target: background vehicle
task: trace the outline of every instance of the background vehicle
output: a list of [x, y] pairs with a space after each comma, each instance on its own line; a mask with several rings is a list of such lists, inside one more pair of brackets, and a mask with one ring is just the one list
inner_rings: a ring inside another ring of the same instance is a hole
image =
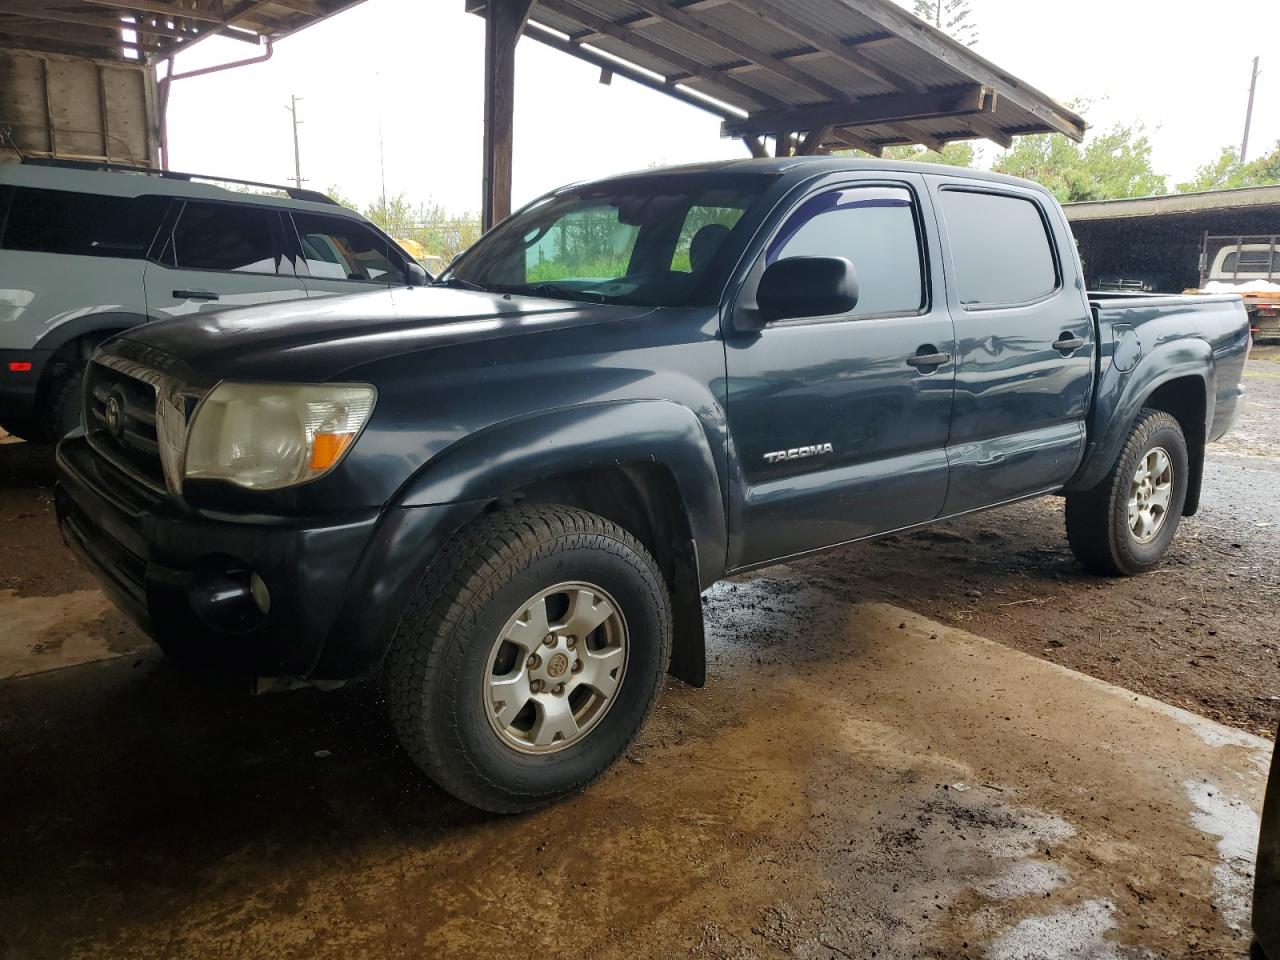
[[279, 196], [248, 193], [199, 182], [192, 175], [54, 161], [32, 161], [0, 167], [0, 274], [5, 292], [0, 298], [0, 427], [28, 439], [56, 440], [79, 422], [81, 382], [87, 358], [97, 344], [123, 330], [151, 320], [253, 304], [355, 292], [373, 286], [427, 282], [427, 274], [396, 244], [360, 215], [313, 191], [278, 187]]
[[696, 685], [705, 679], [701, 591], [724, 576], [842, 544], [1042, 494], [1065, 493], [1068, 540], [1088, 568], [1111, 575], [1153, 571], [1199, 496], [1205, 444], [1226, 432], [1236, 412], [1250, 336], [1239, 297], [1086, 296], [1069, 226], [1051, 193], [1021, 180], [929, 165], [810, 159], [737, 162], [647, 173], [568, 188], [534, 202], [486, 235], [428, 289], [395, 289], [327, 304], [282, 304], [138, 328], [98, 348], [86, 378], [85, 432], [60, 444], [57, 507], [64, 538], [166, 650], [251, 676], [341, 681], [383, 669], [395, 727], [411, 755], [448, 791], [487, 810], [519, 811], [547, 803], [593, 780], [625, 747], [645, 717], [665, 671]]
[[1208, 294], [1237, 293], [1243, 298], [1257, 340], [1280, 338], [1280, 235], [1231, 237], [1206, 235], [1202, 241], [1200, 261], [1201, 267], [1200, 291]]

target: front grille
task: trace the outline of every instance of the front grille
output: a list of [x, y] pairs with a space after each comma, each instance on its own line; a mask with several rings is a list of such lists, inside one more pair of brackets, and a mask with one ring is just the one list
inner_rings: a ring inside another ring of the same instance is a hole
[[89, 441], [98, 452], [124, 470], [158, 490], [165, 490], [165, 478], [160, 456], [156, 425], [156, 385], [94, 359], [89, 365], [84, 385], [85, 426]]

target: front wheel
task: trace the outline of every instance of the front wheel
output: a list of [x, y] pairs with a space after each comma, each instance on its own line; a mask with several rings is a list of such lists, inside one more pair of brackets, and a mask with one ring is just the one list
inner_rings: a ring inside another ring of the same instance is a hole
[[666, 587], [654, 560], [634, 537], [599, 516], [564, 506], [530, 506], [486, 515], [453, 538], [427, 570], [398, 627], [387, 662], [388, 702], [396, 733], [414, 760], [439, 786], [473, 806], [503, 814], [532, 810], [578, 790], [599, 776], [625, 750], [649, 712], [668, 665], [671, 648], [671, 614]]
[[1145, 573], [1159, 565], [1173, 540], [1185, 502], [1188, 474], [1188, 454], [1184, 434], [1177, 420], [1163, 411], [1144, 409], [1139, 415], [1117, 462], [1108, 476], [1093, 489], [1066, 496], [1066, 527], [1070, 546], [1077, 557], [1090, 571], [1111, 576], [1129, 576]]

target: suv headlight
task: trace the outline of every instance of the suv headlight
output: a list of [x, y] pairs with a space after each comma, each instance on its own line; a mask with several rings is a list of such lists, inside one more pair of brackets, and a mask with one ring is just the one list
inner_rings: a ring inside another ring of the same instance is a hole
[[290, 486], [318, 478], [334, 468], [344, 457], [370, 416], [377, 396], [374, 386], [361, 384], [329, 384], [301, 385], [223, 382], [219, 383], [201, 402], [190, 427], [185, 454], [185, 477], [191, 479], [221, 479], [249, 489], [267, 490]]

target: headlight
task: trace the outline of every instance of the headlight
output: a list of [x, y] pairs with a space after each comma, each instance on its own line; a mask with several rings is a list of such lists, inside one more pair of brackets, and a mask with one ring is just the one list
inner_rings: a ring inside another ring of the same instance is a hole
[[222, 381], [201, 402], [191, 426], [185, 453], [185, 477], [193, 479], [221, 479], [249, 489], [278, 489], [321, 477], [339, 463], [371, 415], [377, 392], [371, 385], [327, 384], [303, 385], [240, 383]]

